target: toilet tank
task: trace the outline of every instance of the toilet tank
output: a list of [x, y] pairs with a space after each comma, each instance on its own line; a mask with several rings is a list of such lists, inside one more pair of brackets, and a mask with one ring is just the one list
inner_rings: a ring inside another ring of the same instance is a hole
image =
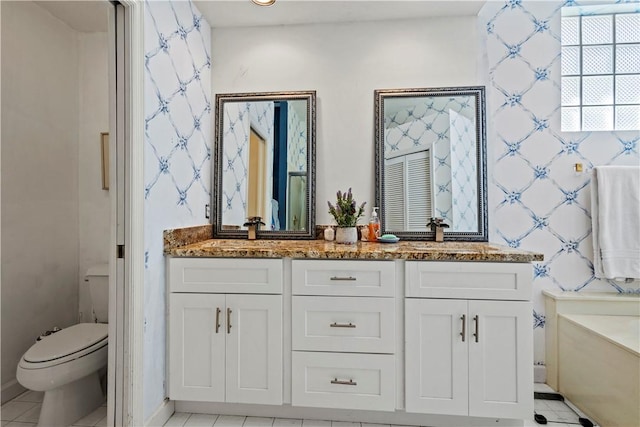
[[90, 267], [87, 271], [85, 279], [89, 286], [90, 295], [95, 318], [98, 323], [108, 323], [109, 280], [109, 264], [101, 264]]

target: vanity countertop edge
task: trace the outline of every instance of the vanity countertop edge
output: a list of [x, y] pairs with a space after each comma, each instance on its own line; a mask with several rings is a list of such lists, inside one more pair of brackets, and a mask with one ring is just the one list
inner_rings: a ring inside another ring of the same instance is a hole
[[211, 239], [211, 225], [164, 230], [164, 255], [176, 257], [248, 258], [279, 258], [324, 259], [385, 260], [468, 261], [509, 262], [522, 262], [543, 261], [543, 254], [515, 249], [488, 242], [443, 242], [439, 243], [431, 241], [401, 241], [397, 243], [358, 242], [352, 245], [339, 244], [322, 240], [272, 240], [262, 239], [252, 240], [230, 239]]

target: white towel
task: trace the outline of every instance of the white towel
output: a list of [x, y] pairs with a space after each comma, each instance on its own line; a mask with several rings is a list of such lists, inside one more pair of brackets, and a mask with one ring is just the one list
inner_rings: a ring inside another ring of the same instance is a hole
[[594, 248], [594, 267], [595, 277], [613, 279], [640, 278], [640, 167], [632, 166], [601, 166], [595, 168], [591, 189], [592, 203], [592, 228]]

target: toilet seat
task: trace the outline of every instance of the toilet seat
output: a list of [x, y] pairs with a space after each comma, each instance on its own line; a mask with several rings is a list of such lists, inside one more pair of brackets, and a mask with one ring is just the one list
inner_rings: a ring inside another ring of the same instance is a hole
[[65, 363], [87, 355], [100, 349], [108, 344], [108, 325], [97, 323], [81, 323], [64, 329], [58, 332], [45, 337], [40, 341], [33, 345], [24, 355], [19, 365], [25, 369], [41, 369]]

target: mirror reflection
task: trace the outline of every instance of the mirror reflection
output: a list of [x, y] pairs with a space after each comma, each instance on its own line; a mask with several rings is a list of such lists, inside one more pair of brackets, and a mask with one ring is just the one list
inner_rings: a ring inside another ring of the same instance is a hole
[[448, 227], [444, 231], [448, 240], [488, 240], [486, 228], [486, 201], [484, 119], [484, 87], [479, 87], [454, 88], [390, 90], [376, 90], [376, 199], [382, 211], [382, 227], [385, 233], [393, 233], [406, 239], [432, 238], [433, 232], [428, 225], [432, 218], [441, 218]]
[[249, 217], [260, 217], [264, 224], [259, 233], [274, 238], [312, 238], [314, 234], [312, 189], [313, 179], [315, 100], [315, 91], [303, 92], [258, 93], [252, 94], [220, 94], [216, 96], [216, 127], [217, 149], [215, 166], [214, 203], [217, 208], [214, 237], [246, 237], [246, 229], [244, 225]]

